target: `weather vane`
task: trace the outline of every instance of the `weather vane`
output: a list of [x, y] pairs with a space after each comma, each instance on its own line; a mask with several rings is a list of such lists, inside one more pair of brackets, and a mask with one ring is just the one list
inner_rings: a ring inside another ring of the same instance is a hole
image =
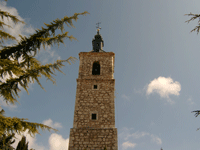
[[99, 24], [102, 22], [99, 22], [95, 24], [98, 25], [98, 27], [95, 28], [99, 28], [96, 30], [98, 31], [102, 28], [100, 27], [99, 26]]

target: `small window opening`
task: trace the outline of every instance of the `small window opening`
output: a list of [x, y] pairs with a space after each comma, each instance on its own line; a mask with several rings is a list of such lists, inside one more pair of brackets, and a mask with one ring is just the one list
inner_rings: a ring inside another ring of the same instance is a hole
[[93, 64], [92, 75], [100, 75], [100, 66], [99, 62], [94, 62]]
[[92, 120], [96, 120], [96, 114], [92, 114]]
[[97, 89], [97, 85], [94, 85], [94, 89]]
[[97, 42], [97, 46], [99, 46], [99, 44]]

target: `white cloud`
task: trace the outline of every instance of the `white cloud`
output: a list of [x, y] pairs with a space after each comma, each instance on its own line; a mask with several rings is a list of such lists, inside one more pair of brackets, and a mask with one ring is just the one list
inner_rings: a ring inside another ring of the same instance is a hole
[[[24, 25], [26, 24], [19, 23], [15, 24], [10, 18], [6, 18], [6, 17], [3, 19], [4, 23], [5, 23], [11, 26], [13, 28], [10, 28], [6, 26], [4, 26], [5, 31], [12, 35], [13, 36], [17, 38], [17, 40], [20, 40], [19, 34], [23, 35], [21, 36], [26, 36], [35, 32], [35, 30], [30, 26]], [[19, 20], [26, 22], [25, 19], [24, 19], [20, 16], [19, 15], [19, 14], [16, 8], [12, 7], [6, 6], [6, 2], [0, 2], [0, 9], [3, 11], [5, 11], [11, 14], [12, 15], [16, 16]], [[2, 20], [2, 18], [0, 18], [1, 22]]]
[[50, 46], [45, 46], [45, 50], [42, 48], [40, 51], [40, 53], [39, 51], [35, 57], [37, 59], [42, 62], [40, 63], [43, 65], [44, 65], [48, 63], [53, 63], [57, 60], [61, 60], [61, 57], [55, 52], [57, 51], [52, 50]]
[[[49, 138], [49, 144], [50, 150], [64, 150], [68, 149], [69, 139], [70, 138], [65, 139], [61, 137], [63, 136], [55, 133], [53, 133]], [[37, 133], [33, 139], [28, 133], [28, 130], [27, 130], [21, 135], [20, 135], [16, 133], [15, 136], [17, 138], [12, 138], [16, 140], [15, 141], [11, 146], [13, 146], [15, 148], [17, 147], [18, 143], [21, 139], [23, 135], [26, 137], [26, 142], [28, 142], [28, 148], [30, 149], [32, 148], [36, 150], [47, 150], [47, 148], [45, 148], [45, 146], [37, 144], [37, 137], [36, 139]]]
[[[3, 100], [2, 96], [0, 99], [0, 106], [7, 107], [8, 108], [13, 111], [13, 110], [17, 108], [17, 106], [16, 105], [12, 105], [8, 100], [8, 105], [5, 100]], [[1, 108], [2, 107], [0, 107], [0, 108]]]
[[162, 140], [158, 137], [152, 134], [151, 135], [151, 141], [157, 143], [155, 144], [161, 145], [162, 144]]
[[[148, 143], [149, 140], [149, 142], [151, 141], [153, 143], [157, 143], [155, 144], [160, 145], [162, 144], [162, 140], [157, 136], [149, 133], [147, 132], [142, 131], [142, 132], [137, 131], [133, 133], [131, 133], [131, 131], [133, 128], [130, 129], [125, 127], [124, 129], [123, 127], [123, 131], [119, 134], [119, 138], [120, 138], [125, 141], [122, 145], [122, 147], [125, 149], [129, 147], [127, 146], [131, 146], [131, 145], [135, 147], [136, 145], [140, 145], [144, 143]], [[133, 143], [128, 142], [130, 141]]]
[[54, 133], [52, 134], [51, 135], [49, 139], [50, 150], [67, 150], [68, 149], [69, 139], [70, 138], [64, 139], [63, 138], [61, 135]]
[[132, 143], [128, 141], [126, 143], [125, 141], [122, 145], [122, 146], [124, 150], [130, 147], [133, 148], [137, 145], [136, 143]]
[[[23, 134], [26, 138], [26, 142], [30, 143], [28, 145], [28, 147], [29, 149], [34, 148], [32, 149], [41, 150], [47, 150], [47, 147], [46, 149], [45, 146], [37, 144], [37, 137], [36, 139], [37, 133], [33, 139], [28, 133], [28, 130], [24, 131], [26, 132], [21, 132], [21, 135], [20, 135], [16, 133], [15, 136], [17, 138], [12, 138], [16, 140], [15, 141], [12, 145], [15, 149], [16, 148], [18, 143], [21, 139], [23, 136]], [[68, 139], [64, 139], [63, 140], [62, 135], [61, 135], [54, 133], [49, 137], [49, 144], [50, 150], [64, 150], [68, 149], [68, 147], [69, 139], [67, 138]], [[53, 128], [60, 128], [62, 127], [59, 122], [53, 123], [54, 122], [50, 119], [43, 121], [43, 124], [50, 126]], [[48, 149], [49, 150], [49, 147]]]
[[125, 140], [130, 139], [128, 138], [139, 139], [145, 136], [149, 135], [149, 133], [145, 132], [137, 132], [139, 131], [136, 132], [131, 134], [127, 133], [125, 137]]
[[138, 131], [129, 136], [134, 138], [137, 139], [138, 139], [147, 135], [149, 135], [149, 133], [145, 132], [138, 132]]
[[156, 79], [155, 79], [148, 84], [146, 94], [148, 95], [152, 93], [157, 93], [163, 98], [167, 98], [167, 101], [172, 104], [173, 103], [174, 103], [171, 99], [170, 101], [169, 95], [178, 95], [176, 96], [180, 95], [179, 93], [181, 89], [181, 87], [180, 83], [176, 81], [174, 82], [172, 78], [168, 77], [169, 78], [161, 77], [161, 76]]
[[45, 147], [42, 145], [38, 145], [36, 142], [37, 139], [35, 135], [35, 138], [33, 138], [28, 134], [28, 130], [27, 130], [23, 133], [22, 134], [22, 135], [20, 135], [16, 133], [15, 136], [15, 137], [18, 139], [12, 138], [16, 140], [15, 141], [12, 145], [15, 149], [16, 148], [18, 144], [18, 143], [21, 139], [23, 137], [23, 134], [26, 138], [26, 142], [28, 142], [28, 148], [31, 149], [32, 148], [38, 150], [45, 150]]
[[122, 131], [123, 130], [120, 134], [119, 132], [119, 137], [124, 138], [128, 137], [127, 136], [127, 134], [128, 136], [132, 129], [133, 131], [133, 128], [131, 128], [123, 127]]
[[56, 122], [53, 124], [53, 121], [50, 119], [46, 120], [45, 120], [41, 123], [44, 124], [53, 128], [62, 128], [62, 125], [60, 123]]

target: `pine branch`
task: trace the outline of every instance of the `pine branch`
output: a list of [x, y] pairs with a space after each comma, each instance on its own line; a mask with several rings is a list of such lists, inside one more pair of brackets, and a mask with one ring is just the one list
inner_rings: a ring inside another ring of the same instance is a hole
[[[11, 78], [6, 80], [6, 83], [2, 83], [0, 86], [0, 93], [3, 97], [7, 104], [8, 100], [10, 103], [14, 104], [15, 101], [19, 103], [16, 99], [16, 97], [17, 95], [19, 99], [18, 92], [21, 91], [18, 86], [18, 83], [26, 90], [29, 95], [29, 93], [27, 89], [29, 81], [30, 83], [30, 78], [31, 78], [34, 84], [34, 78], [40, 86], [41, 88], [45, 90], [40, 83], [38, 79], [38, 77], [41, 77], [41, 74], [48, 78], [47, 80], [51, 80], [53, 83], [53, 84], [57, 83], [53, 80], [56, 80], [50, 75], [52, 74], [56, 75], [50, 70], [52, 69], [55, 73], [55, 69], [64, 74], [59, 68], [60, 68], [63, 66], [62, 62], [68, 62], [70, 65], [70, 59], [72, 62], [77, 58], [71, 57], [66, 60], [58, 60], [53, 64], [48, 64], [40, 66], [35, 66], [30, 68], [32, 69], [27, 69], [25, 73], [18, 78]], [[32, 59], [35, 61], [36, 61], [33, 57]]]
[[7, 39], [15, 40], [17, 39], [13, 36], [9, 34], [8, 33], [1, 30], [0, 31], [0, 37], [1, 43], [3, 43], [3, 39], [9, 40]]
[[[46, 45], [44, 44], [51, 45], [53, 44], [51, 43], [59, 43], [59, 42], [63, 43], [63, 38], [67, 37], [70, 39], [74, 39], [74, 37], [72, 36], [67, 36], [68, 32], [63, 33], [65, 34], [54, 36], [53, 38], [49, 38], [49, 31], [52, 31], [52, 33], [55, 33], [55, 29], [60, 28], [62, 31], [62, 27], [64, 23], [69, 23], [72, 27], [73, 25], [70, 19], [72, 19], [76, 20], [78, 15], [86, 14], [88, 12], [83, 12], [85, 13], [75, 13], [74, 16], [67, 18], [69, 17], [64, 17], [64, 19], [53, 21], [56, 23], [51, 23], [51, 25], [45, 25], [49, 28], [38, 31], [36, 30], [37, 33], [33, 35], [29, 38], [20, 36], [21, 38], [21, 42], [17, 44], [19, 45], [5, 47], [0, 51], [0, 55], [1, 59], [0, 63], [4, 64], [6, 59], [9, 61], [9, 56], [15, 60], [18, 61], [19, 57], [23, 56], [24, 62], [18, 65], [17, 66], [17, 62], [15, 64], [15, 68], [14, 65], [9, 65], [9, 68], [4, 67], [0, 72], [1, 76], [6, 74], [7, 73], [11, 74], [10, 70], [11, 70], [17, 74], [15, 75], [20, 75], [24, 73], [24, 69], [20, 69], [20, 67], [23, 68], [29, 68], [30, 66], [34, 66], [38, 68], [31, 67], [37, 72], [36, 75], [33, 71], [32, 73], [32, 79], [34, 78], [43, 89], [44, 89], [39, 82], [38, 78], [36, 77], [40, 76], [38, 71], [36, 71], [39, 68], [40, 64], [27, 54], [32, 52], [31, 51], [35, 52], [34, 57], [36, 54], [36, 50], [39, 49], [41, 44]], [[14, 101], [18, 101], [15, 99], [19, 95], [17, 94], [20, 90], [17, 83], [21, 83], [19, 84], [24, 87], [28, 94], [28, 92], [26, 88], [29, 77], [31, 77], [31, 73], [29, 73], [29, 75], [25, 74], [19, 78], [12, 78], [6, 81], [8, 82], [0, 85], [0, 93], [5, 99], [7, 103], [8, 99], [14, 105]], [[47, 68], [44, 68], [43, 69], [41, 73], [47, 77], [54, 83], [56, 82], [51, 79], [50, 71], [47, 75], [44, 71], [46, 69], [46, 71], [49, 70], [48, 66], [47, 64]], [[77, 59], [73, 57], [70, 57], [70, 60], [75, 59]], [[59, 69], [55, 65], [50, 67], [56, 67], [58, 71]], [[14, 95], [14, 91], [16, 95], [16, 96]], [[13, 95], [16, 97], [14, 99]]]
[[5, 22], [0, 21], [0, 28], [4, 29], [3, 26], [3, 25], [8, 27], [11, 28], [13, 28], [11, 26], [4, 23]]
[[[63, 24], [66, 23], [68, 27], [70, 24], [73, 28], [72, 19], [77, 20], [79, 15], [84, 15], [89, 12], [85, 12], [83, 13], [76, 13], [71, 17], [64, 17], [63, 19], [54, 21], [51, 25], [45, 24], [48, 28], [42, 28], [42, 30], [36, 30], [36, 33], [30, 36], [29, 38], [19, 35], [22, 40], [13, 46], [1, 46], [4, 48], [0, 52], [0, 64], [1, 66], [0, 73], [3, 78], [7, 73], [12, 77], [6, 80], [6, 84], [1, 82], [0, 89], [0, 95], [3, 96], [6, 103], [9, 101], [14, 104], [14, 100], [20, 103], [15, 99], [18, 94], [20, 90], [18, 87], [19, 83], [27, 92], [29, 95], [27, 88], [31, 77], [33, 82], [36, 80], [40, 86], [44, 89], [39, 82], [38, 77], [41, 77], [41, 74], [44, 75], [54, 83], [56, 82], [52, 78], [51, 74], [54, 74], [51, 70], [52, 68], [55, 73], [55, 69], [59, 71], [64, 74], [59, 68], [63, 67], [62, 63], [67, 61], [70, 65], [70, 61], [77, 58], [71, 57], [66, 60], [57, 60], [57, 62], [53, 64], [49, 64], [41, 66], [39, 61], [33, 58], [36, 54], [37, 50], [39, 50], [42, 43], [45, 49], [45, 45], [51, 45], [57, 43], [63, 43], [63, 39], [67, 36], [70, 40], [75, 39], [73, 36], [68, 36], [68, 31], [63, 34], [55, 36], [55, 30], [60, 29], [62, 33], [64, 29]], [[29, 133], [35, 135], [35, 133], [39, 133], [37, 129], [39, 126], [43, 130], [47, 128], [50, 132], [50, 129], [57, 131], [57, 130], [42, 124], [26, 122], [24, 118], [20, 119], [15, 117], [13, 118], [8, 117], [4, 117], [4, 112], [3, 108], [0, 112], [0, 135], [10, 131], [14, 132], [14, 131], [18, 133], [23, 132], [29, 129]], [[3, 19], [3, 17], [11, 18], [15, 23], [21, 21], [16, 18], [8, 13], [0, 10], [0, 15]], [[22, 55], [24, 62], [19, 63], [18, 60]], [[13, 79], [12, 73], [16, 74], [18, 77]], [[34, 52], [34, 56], [29, 56], [30, 52]], [[14, 59], [14, 61], [9, 59]], [[53, 37], [49, 36], [53, 35]]]
[[192, 111], [192, 113], [195, 112], [195, 116], [196, 118], [199, 114], [200, 116], [200, 110], [195, 110], [197, 111]]
[[4, 18], [5, 17], [10, 18], [15, 24], [19, 22], [22, 22], [20, 23], [26, 24], [26, 23], [20, 20], [15, 16], [10, 14], [10, 13], [3, 11], [0, 9], [0, 16], [3, 20]]
[[[75, 40], [77, 39], [72, 36], [68, 36], [66, 31], [64, 34], [60, 35], [58, 35], [55, 39], [55, 30], [57, 29], [63, 30], [64, 23], [68, 25], [67, 26], [71, 25], [73, 28], [72, 19], [76, 20], [75, 21], [79, 18], [76, 16], [80, 15], [84, 15], [88, 13], [89, 12], [85, 12], [81, 13], [75, 13], [74, 16], [70, 17], [65, 16], [64, 18], [60, 20], [58, 19], [52, 22], [51, 21], [51, 25], [45, 24], [48, 28], [43, 28], [42, 26], [42, 30], [36, 30], [36, 33], [30, 36], [29, 38], [20, 36], [22, 39], [17, 45], [4, 47], [0, 52], [0, 58], [3, 59], [9, 59], [9, 56], [16, 60], [23, 55], [27, 55], [27, 53], [35, 52], [34, 53], [34, 57], [36, 54], [36, 50], [40, 50], [40, 47], [42, 43], [45, 50], [45, 45], [52, 45], [53, 43], [57, 43], [61, 42], [62, 44], [62, 40], [66, 37], [68, 37], [70, 40], [75, 39]], [[50, 35], [51, 37], [50, 31], [51, 31], [54, 37], [49, 39]]]
[[[200, 110], [195, 110], [197, 111], [192, 111], [192, 113], [195, 112], [195, 116], [196, 118], [199, 114], [200, 116]], [[197, 132], [198, 131], [200, 128], [197, 128]]]
[[2, 136], [5, 132], [9, 133], [9, 132], [13, 133], [17, 133], [21, 135], [21, 132], [25, 132], [27, 130], [31, 137], [32, 137], [31, 134], [33, 134], [33, 138], [35, 137], [35, 133], [42, 135], [38, 132], [39, 126], [42, 130], [47, 129], [49, 130], [47, 131], [54, 130], [56, 133], [58, 130], [52, 128], [46, 125], [41, 124], [39, 123], [35, 123], [24, 121], [25, 120], [29, 120], [27, 119], [22, 118], [22, 119], [14, 117], [13, 118], [9, 117], [0, 116], [0, 120], [1, 124], [0, 129], [0, 136]]
[[[184, 14], [188, 16], [194, 16], [189, 19], [190, 20], [184, 21], [188, 23], [189, 23], [189, 22], [198, 18], [200, 19], [200, 15], [200, 14], [195, 14], [189, 13], [191, 14]], [[200, 20], [198, 22], [198, 26], [197, 26], [192, 30], [191, 31], [191, 32], [196, 31], [197, 31], [197, 35], [199, 33], [200, 27]]]

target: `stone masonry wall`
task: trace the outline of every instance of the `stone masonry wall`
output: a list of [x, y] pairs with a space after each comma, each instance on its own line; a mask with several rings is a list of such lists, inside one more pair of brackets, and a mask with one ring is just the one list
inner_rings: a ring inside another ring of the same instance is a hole
[[105, 147], [106, 145], [107, 150], [117, 150], [118, 145], [117, 138], [117, 129], [115, 128], [96, 129], [94, 128], [75, 128], [77, 129], [72, 128], [71, 130], [70, 128], [70, 137], [69, 146], [69, 150], [103, 150]]
[[[112, 52], [99, 53], [91, 52], [80, 52], [79, 55], [80, 62], [79, 65], [79, 79], [112, 79], [114, 78], [113, 73], [114, 75], [114, 64], [115, 54]], [[92, 66], [94, 62], [95, 61], [99, 61], [101, 69], [100, 70], [100, 75], [96, 76], [92, 75]]]
[[[70, 130], [69, 150], [102, 150], [105, 146], [109, 150], [118, 150], [117, 134], [117, 130], [115, 127], [115, 112], [114, 93], [115, 89], [114, 68], [114, 62], [115, 54], [112, 52], [93, 53], [91, 52], [80, 52], [79, 55], [80, 62], [79, 69], [79, 75], [77, 81], [76, 97], [74, 115], [74, 119], [73, 126]], [[94, 61], [98, 61], [100, 65], [100, 75], [92, 75], [92, 70]], [[96, 114], [96, 119], [92, 119], [92, 114]]]
[[[97, 80], [81, 79], [77, 79], [77, 90], [75, 106], [74, 117], [74, 122], [73, 126], [74, 128], [79, 127], [89, 127], [102, 128], [106, 127], [110, 128], [111, 127], [115, 127], [115, 113], [114, 94], [114, 90], [115, 80], [113, 79]], [[91, 114], [96, 112], [97, 116], [97, 120], [92, 120], [91, 118]], [[96, 84], [98, 89], [93, 89], [94, 84], [95, 86]]]

